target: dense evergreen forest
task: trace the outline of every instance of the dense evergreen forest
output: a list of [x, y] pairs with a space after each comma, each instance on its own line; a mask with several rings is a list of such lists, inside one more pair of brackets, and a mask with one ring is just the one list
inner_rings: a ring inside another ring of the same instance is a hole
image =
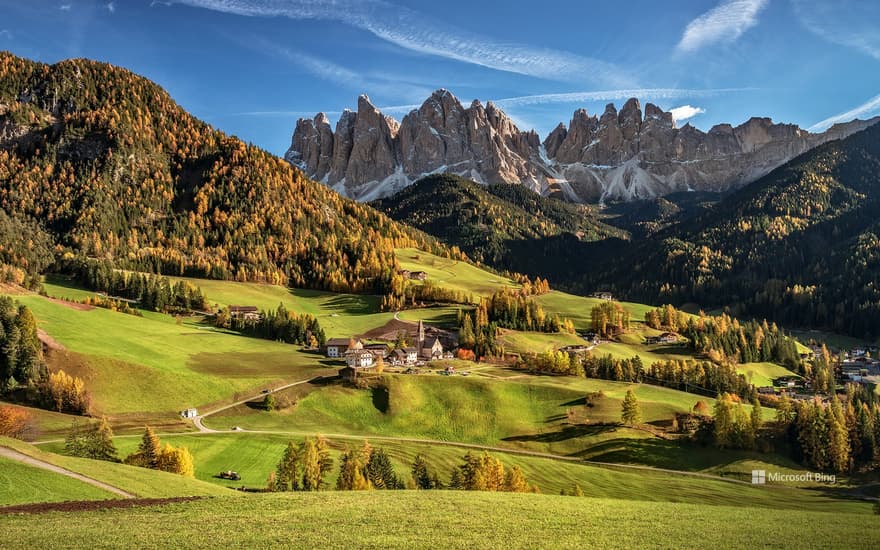
[[500, 269], [511, 269], [510, 257], [518, 241], [528, 242], [551, 236], [567, 234], [579, 239], [591, 241], [613, 236], [624, 237], [626, 232], [601, 222], [596, 207], [585, 205], [578, 205], [544, 197], [520, 185], [498, 184], [485, 186], [452, 174], [438, 174], [425, 177], [391, 197], [371, 203], [394, 219], [425, 231], [446, 243], [459, 248], [475, 260]]
[[20, 271], [3, 274], [6, 278], [24, 279], [26, 275], [41, 272], [65, 255], [105, 259], [118, 268], [154, 273], [268, 282], [341, 291], [385, 291], [395, 270], [394, 246], [418, 246], [444, 255], [449, 253], [425, 235], [395, 222], [367, 206], [346, 199], [307, 178], [283, 160], [214, 129], [185, 112], [159, 86], [122, 68], [78, 58], [47, 66], [0, 51], [0, 126], [6, 128], [0, 141], [0, 239], [0, 261]]
[[[583, 213], [581, 219], [620, 224], [620, 228], [606, 231], [607, 224], [596, 222], [596, 238], [582, 238], [574, 228], [549, 212], [566, 212], [565, 207], [540, 209], [547, 231], [533, 230], [526, 217], [517, 217], [510, 203], [497, 207], [471, 199], [464, 200], [460, 213], [451, 206], [469, 188], [453, 179], [437, 182], [438, 203], [417, 198], [436, 186], [415, 187], [381, 203], [391, 215], [410, 222], [496, 267], [547, 278], [554, 287], [582, 294], [605, 288], [630, 300], [649, 303], [697, 303], [705, 309], [729, 308], [731, 315], [769, 320], [792, 327], [815, 327], [866, 338], [880, 337], [880, 183], [880, 124], [844, 139], [831, 142], [806, 153], [741, 190], [725, 197], [697, 196], [673, 202], [662, 198], [648, 203], [608, 206], [599, 218]], [[481, 239], [494, 243], [485, 250], [476, 245]], [[490, 195], [495, 186], [489, 186], [482, 195]]]

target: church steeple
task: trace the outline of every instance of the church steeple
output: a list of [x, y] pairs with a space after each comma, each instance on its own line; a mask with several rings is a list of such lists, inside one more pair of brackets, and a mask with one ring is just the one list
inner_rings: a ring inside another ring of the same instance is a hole
[[418, 328], [418, 348], [420, 352], [424, 347], [425, 334], [423, 321], [419, 319]]

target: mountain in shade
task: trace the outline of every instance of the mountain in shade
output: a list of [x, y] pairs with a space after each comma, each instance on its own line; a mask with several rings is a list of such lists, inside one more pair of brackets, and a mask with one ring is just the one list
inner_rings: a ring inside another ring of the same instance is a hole
[[565, 234], [582, 241], [593, 241], [613, 237], [626, 238], [626, 232], [603, 222], [596, 206], [570, 203], [538, 195], [520, 185], [502, 184], [481, 185], [452, 174], [437, 174], [425, 177], [392, 196], [370, 203], [393, 219], [421, 229], [449, 245], [457, 247], [473, 259], [502, 269], [508, 267], [508, 258], [517, 244]]
[[357, 112], [345, 110], [333, 130], [325, 114], [298, 120], [286, 159], [313, 177], [348, 197], [364, 201], [390, 196], [424, 176], [437, 173], [453, 173], [483, 184], [518, 183], [542, 195], [551, 195], [581, 203], [651, 198], [681, 191], [722, 192], [742, 187], [798, 155], [832, 139], [843, 138], [876, 122], [879, 118], [836, 125], [824, 133], [813, 134], [791, 124], [775, 124], [768, 118], [753, 118], [736, 127], [720, 123], [705, 133], [689, 125], [678, 128], [671, 114], [648, 102], [643, 111], [637, 98], [629, 99], [619, 111], [609, 103], [601, 115], [590, 115], [585, 109], [576, 110], [568, 126], [561, 123], [542, 141], [534, 131], [521, 131], [497, 105], [474, 101], [467, 108], [448, 90], [435, 91], [420, 107], [407, 114], [399, 123], [376, 108], [365, 95], [359, 96]]

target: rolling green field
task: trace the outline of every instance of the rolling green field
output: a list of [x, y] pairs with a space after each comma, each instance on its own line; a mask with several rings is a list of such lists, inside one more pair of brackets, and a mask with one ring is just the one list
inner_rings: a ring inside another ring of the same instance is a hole
[[[699, 503], [707, 505], [731, 505], [748, 501], [750, 506], [864, 513], [870, 510], [864, 503], [842, 501], [822, 492], [779, 485], [755, 487], [750, 484], [714, 478], [666, 472], [652, 469], [601, 465], [492, 451], [507, 467], [520, 466], [530, 484], [536, 484], [544, 494], [558, 494], [560, 490], [569, 489], [576, 483], [590, 496], [631, 500]], [[301, 437], [279, 434], [230, 433], [226, 434], [184, 434], [163, 436], [163, 441], [189, 448], [194, 455], [197, 479], [228, 487], [264, 487], [269, 474], [274, 470], [288, 441], [292, 439], [299, 441]], [[407, 479], [415, 454], [421, 454], [445, 483], [454, 465], [459, 464], [468, 448], [404, 441], [369, 439], [371, 446], [383, 448], [389, 455], [399, 478]], [[338, 473], [339, 453], [350, 448], [358, 448], [363, 442], [363, 438], [329, 435], [335, 465], [327, 479], [329, 486], [334, 487]], [[129, 452], [135, 449], [138, 442], [136, 438], [119, 438], [116, 442], [121, 451]], [[226, 481], [215, 477], [220, 471], [234, 470], [243, 478], [239, 481]], [[774, 468], [778, 466], [752, 459], [748, 461], [748, 467]]]
[[428, 280], [446, 288], [472, 294], [476, 297], [490, 295], [504, 288], [520, 288], [519, 284], [510, 279], [500, 275], [496, 275], [472, 265], [461, 261], [444, 258], [413, 248], [402, 248], [394, 250], [396, 257], [402, 269], [413, 271], [425, 271], [428, 275]]
[[797, 376], [795, 373], [781, 366], [771, 363], [764, 362], [762, 363], [746, 363], [742, 364], [737, 367], [737, 372], [746, 376], [746, 379], [756, 387], [771, 386], [774, 379], [785, 376]]
[[346, 337], [362, 333], [383, 325], [393, 318], [393, 312], [379, 312], [380, 297], [370, 295], [341, 294], [305, 289], [295, 289], [274, 285], [188, 278], [169, 277], [173, 280], [185, 280], [202, 289], [212, 306], [245, 305], [253, 305], [265, 310], [275, 310], [281, 302], [290, 310], [299, 313], [307, 313], [317, 317], [328, 338], [333, 337]]
[[[561, 454], [582, 454], [610, 442], [653, 437], [649, 432], [610, 425], [619, 422], [622, 399], [630, 388], [638, 397], [645, 422], [668, 423], [674, 413], [690, 410], [700, 398], [711, 407], [715, 400], [662, 387], [569, 377], [532, 376], [521, 373], [498, 379], [483, 377], [494, 372], [510, 374], [503, 369], [488, 368], [468, 376], [408, 375], [384, 375], [373, 389], [356, 389], [338, 385], [298, 387], [298, 395], [291, 398], [295, 405], [281, 411], [266, 412], [243, 404], [206, 419], [205, 424], [213, 429], [227, 430], [237, 426], [247, 429], [279, 432], [322, 433], [393, 436], [462, 442]], [[619, 461], [640, 463], [644, 449], [637, 449], [630, 458], [618, 457]], [[585, 403], [585, 395], [602, 391], [589, 408]], [[669, 450], [664, 450], [664, 457], [670, 465], [682, 457], [668, 456]], [[678, 455], [688, 454], [679, 449]]]
[[442, 548], [582, 548], [586, 547], [609, 548], [750, 548], [772, 546], [782, 548], [829, 548], [876, 547], [880, 542], [878, 531], [867, 526], [864, 515], [779, 509], [758, 511], [742, 505], [717, 506], [677, 503], [640, 502], [601, 498], [577, 499], [548, 495], [449, 492], [441, 491], [427, 495], [421, 492], [407, 492], [270, 494], [244, 499], [219, 498], [156, 507], [0, 517], [0, 546], [22, 548], [50, 547], [127, 548], [248, 547], [294, 546], [299, 547]]
[[[231, 494], [228, 490], [213, 484], [205, 483], [196, 479], [187, 478], [174, 474], [108, 462], [65, 456], [44, 450], [23, 442], [11, 439], [0, 437], [0, 445], [8, 447], [42, 461], [47, 462], [131, 493], [139, 497], [152, 498], [159, 498], [179, 496], [215, 496]], [[93, 489], [91, 485], [84, 484], [86, 488]], [[63, 448], [63, 444], [58, 444], [58, 449]], [[74, 494], [71, 498], [82, 499], [78, 497]], [[32, 502], [40, 502], [44, 500], [32, 500]]]
[[[592, 321], [591, 309], [605, 301], [600, 299], [574, 295], [559, 291], [553, 290], [546, 294], [534, 298], [548, 313], [556, 313], [562, 318], [569, 318], [578, 330], [590, 330]], [[630, 312], [632, 322], [643, 323], [645, 313], [655, 307], [642, 304], [626, 302], [619, 303]]]
[[540, 353], [547, 351], [554, 351], [562, 347], [569, 345], [586, 345], [585, 339], [577, 335], [565, 333], [555, 333], [525, 332], [509, 330], [504, 330], [503, 335], [500, 340], [504, 346], [506, 352], [522, 354]]
[[0, 457], [0, 506], [40, 502], [60, 502], [72, 500], [98, 500], [115, 498], [115, 495], [99, 488], [61, 474], [45, 470]]
[[62, 302], [31, 294], [16, 296], [17, 300], [32, 309], [40, 327], [67, 350], [54, 355], [52, 364], [84, 379], [91, 394], [95, 412], [110, 415], [156, 413], [171, 415], [184, 408], [226, 401], [243, 392], [251, 392], [286, 381], [306, 378], [327, 370], [320, 356], [299, 351], [298, 347], [264, 340], [243, 337], [187, 322], [177, 324], [171, 316], [147, 313], [140, 317], [98, 308], [85, 311]]

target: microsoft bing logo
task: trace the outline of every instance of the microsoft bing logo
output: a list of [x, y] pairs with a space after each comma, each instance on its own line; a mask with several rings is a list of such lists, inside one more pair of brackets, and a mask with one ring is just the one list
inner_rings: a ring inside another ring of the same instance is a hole
[[766, 484], [766, 470], [752, 470], [752, 484]]

